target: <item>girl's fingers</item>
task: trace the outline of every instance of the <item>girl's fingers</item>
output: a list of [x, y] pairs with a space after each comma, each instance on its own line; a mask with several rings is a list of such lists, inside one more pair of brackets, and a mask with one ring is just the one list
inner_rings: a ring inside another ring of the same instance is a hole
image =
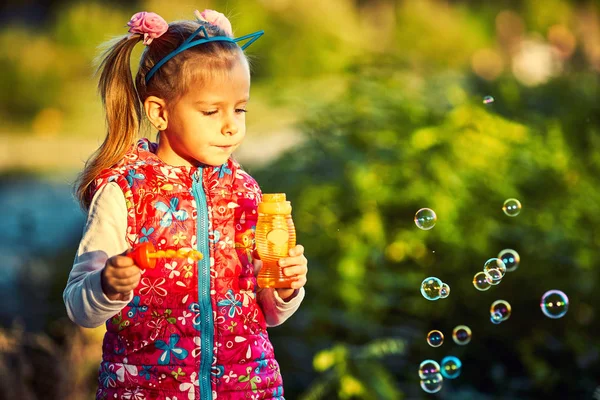
[[130, 291], [134, 289], [135, 288], [131, 285], [118, 285], [114, 286], [114, 288], [117, 293], [119, 293], [123, 294]]
[[126, 268], [130, 267], [134, 265], [134, 263], [133, 259], [127, 256], [121, 255], [116, 255], [118, 256], [114, 256], [109, 260], [113, 267], [118, 268]]
[[122, 280], [121, 279], [121, 284], [126, 285], [126, 286], [133, 285], [137, 286], [137, 284], [140, 280], [141, 279], [141, 275], [140, 274], [136, 274]]
[[289, 255], [292, 256], [300, 256], [304, 254], [304, 248], [303, 246], [298, 244], [298, 245], [289, 250]]
[[132, 266], [131, 268], [123, 269], [121, 275], [119, 276], [123, 279], [126, 279], [138, 276], [141, 276], [141, 270], [140, 268], [136, 266]]
[[111, 274], [106, 274], [106, 279], [108, 284], [115, 287], [127, 287], [133, 285], [137, 286], [141, 278], [141, 272], [138, 267], [133, 269], [127, 271], [127, 272], [119, 270]]
[[290, 286], [294, 289], [299, 289], [303, 287], [306, 284], [307, 280], [305, 276], [302, 277], [292, 282]]
[[289, 277], [294, 276], [306, 275], [307, 271], [307, 267], [303, 265], [299, 265], [295, 266], [291, 266], [283, 269], [284, 275]]
[[278, 262], [280, 266], [285, 267], [283, 266], [303, 265], [307, 265], [308, 262], [306, 258], [302, 255], [300, 256], [290, 257], [280, 258]]
[[135, 287], [139, 284], [140, 278], [139, 276], [135, 276], [130, 278], [109, 280], [108, 284], [115, 288], [130, 288]]
[[108, 272], [110, 276], [119, 279], [126, 279], [140, 275], [141, 272], [138, 266], [132, 265], [133, 266], [125, 267], [111, 268]]

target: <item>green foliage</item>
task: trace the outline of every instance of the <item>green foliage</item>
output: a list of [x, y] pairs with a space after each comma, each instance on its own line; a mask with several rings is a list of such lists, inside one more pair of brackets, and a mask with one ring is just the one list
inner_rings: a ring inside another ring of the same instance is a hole
[[52, 105], [57, 101], [56, 93], [59, 87], [61, 77], [60, 72], [53, 67], [60, 56], [60, 53], [47, 37], [32, 34], [23, 28], [15, 28], [0, 33], [0, 45], [3, 50], [0, 54], [0, 64], [2, 71], [2, 76], [0, 80], [0, 116], [4, 119], [10, 119], [12, 123], [25, 121], [45, 107]]
[[[93, 60], [98, 51], [97, 46], [114, 36], [126, 33], [125, 26], [129, 13], [110, 8], [93, 2], [74, 4], [54, 10], [56, 16], [44, 31], [44, 25], [27, 26], [9, 25], [0, 29], [0, 41], [2, 45], [0, 53], [0, 62], [3, 72], [0, 81], [0, 116], [5, 117], [14, 127], [11, 133], [31, 132], [31, 124], [44, 109], [58, 110], [61, 116], [60, 132], [69, 131], [84, 135], [95, 125], [102, 127], [103, 118], [100, 112], [100, 107], [90, 112], [89, 102], [100, 103], [95, 91], [96, 82], [93, 78]], [[97, 123], [90, 124], [90, 119], [96, 119]], [[63, 114], [67, 120], [62, 124]]]
[[397, 389], [393, 377], [380, 362], [382, 358], [390, 356], [397, 356], [404, 353], [405, 345], [402, 340], [388, 338], [375, 340], [362, 347], [350, 346], [338, 344], [332, 348], [319, 352], [314, 359], [314, 366], [315, 370], [322, 373], [322, 377], [312, 384], [302, 396], [302, 400], [313, 400], [333, 397], [343, 399], [359, 398], [364, 399], [401, 399], [402, 395]]
[[[600, 369], [597, 356], [585, 360], [586, 352], [600, 344], [592, 333], [598, 324], [581, 312], [593, 308], [599, 271], [594, 256], [599, 240], [600, 206], [597, 124], [583, 124], [576, 138], [568, 136], [573, 116], [598, 107], [579, 82], [587, 76], [559, 79], [535, 90], [522, 88], [505, 106], [520, 110], [512, 117], [496, 112], [496, 104], [505, 104], [501, 89], [489, 88], [490, 93], [499, 93], [494, 103], [485, 106], [476, 94], [482, 83], [468, 75], [433, 75], [414, 90], [413, 76], [378, 64], [359, 66], [347, 92], [335, 103], [317, 106], [301, 127], [307, 138], [301, 148], [295, 148], [266, 169], [255, 173], [265, 192], [282, 191], [292, 200], [299, 241], [306, 247], [310, 263], [307, 297], [297, 318], [306, 318], [299, 334], [314, 348], [327, 348], [328, 338], [344, 338], [349, 345], [359, 345], [383, 336], [405, 331], [406, 339], [416, 339], [409, 345], [407, 366], [393, 373], [406, 393], [418, 394], [417, 365], [423, 358], [441, 359], [450, 349], [463, 360], [463, 373], [457, 385], [472, 385], [481, 391], [527, 398], [541, 394], [561, 393], [564, 397], [585, 394]], [[504, 248], [514, 248], [521, 256], [521, 267], [487, 292], [477, 292], [471, 283], [473, 275], [482, 269], [484, 262]], [[553, 322], [542, 315], [538, 305], [542, 293], [553, 288], [564, 290], [571, 298], [571, 309], [565, 318]], [[418, 292], [422, 279], [435, 275], [451, 286], [450, 298], [430, 303]], [[489, 323], [489, 305], [499, 297], [512, 303], [513, 316], [499, 327]], [[439, 223], [430, 231], [420, 231], [413, 223], [414, 213], [423, 206], [436, 210]], [[467, 323], [473, 330], [473, 341], [466, 347], [453, 347], [450, 338], [453, 326]], [[427, 347], [424, 336], [434, 327], [446, 333], [447, 343], [437, 351]], [[560, 94], [561, 113], [532, 101], [555, 89]], [[500, 211], [505, 198], [518, 197], [524, 210], [514, 219]], [[325, 374], [317, 388], [332, 380], [343, 387], [346, 374]], [[384, 384], [372, 375], [349, 375], [366, 388], [371, 378]], [[314, 358], [317, 366], [322, 364], [323, 351]], [[518, 382], [525, 378], [529, 386], [520, 388]], [[339, 345], [328, 351], [339, 356]], [[564, 103], [571, 96], [579, 102]], [[509, 84], [499, 80], [498, 87]]]

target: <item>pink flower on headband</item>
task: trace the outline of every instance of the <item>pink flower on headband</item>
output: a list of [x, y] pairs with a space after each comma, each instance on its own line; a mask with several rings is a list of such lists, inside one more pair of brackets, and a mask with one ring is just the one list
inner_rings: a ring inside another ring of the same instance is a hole
[[130, 20], [127, 24], [130, 27], [128, 31], [132, 33], [144, 34], [144, 45], [149, 45], [153, 40], [163, 35], [168, 30], [168, 24], [162, 17], [155, 13], [151, 12], [138, 12], [132, 16]]
[[225, 15], [221, 13], [214, 10], [206, 9], [203, 12], [195, 11], [195, 15], [199, 20], [207, 22], [218, 27], [222, 30], [229, 36], [233, 36], [232, 30], [232, 26], [230, 22]]

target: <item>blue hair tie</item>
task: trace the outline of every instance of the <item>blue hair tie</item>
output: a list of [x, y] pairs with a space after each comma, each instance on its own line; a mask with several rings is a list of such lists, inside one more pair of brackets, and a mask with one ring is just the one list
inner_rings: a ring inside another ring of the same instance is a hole
[[[251, 39], [241, 46], [242, 51], [264, 34], [264, 31], [262, 30], [236, 38], [232, 38], [225, 36], [219, 36], [209, 37], [207, 32], [204, 26], [201, 26], [178, 47], [153, 66], [146, 76], [145, 79], [146, 84], [161, 66], [162, 66], [173, 57], [185, 50], [198, 45], [210, 42], [221, 41], [236, 43], [247, 39]], [[204, 35], [204, 38], [192, 41], [192, 39], [198, 35], [201, 30]]]

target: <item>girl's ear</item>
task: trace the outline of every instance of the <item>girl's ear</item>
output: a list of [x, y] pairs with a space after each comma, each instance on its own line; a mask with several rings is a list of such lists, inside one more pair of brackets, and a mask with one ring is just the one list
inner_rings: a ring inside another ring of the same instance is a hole
[[158, 97], [154, 96], [150, 96], [145, 99], [144, 103], [144, 107], [146, 115], [150, 121], [153, 126], [160, 131], [162, 131], [166, 129], [168, 125], [168, 112], [166, 106], [166, 102], [162, 99]]

